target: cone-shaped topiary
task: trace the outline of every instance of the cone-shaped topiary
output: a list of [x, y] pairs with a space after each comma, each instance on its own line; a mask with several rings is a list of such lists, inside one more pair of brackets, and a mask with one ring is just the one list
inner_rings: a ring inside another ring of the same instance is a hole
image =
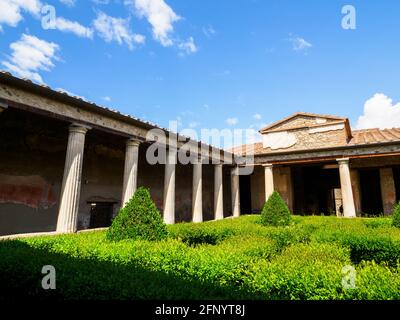
[[263, 225], [282, 226], [288, 226], [291, 221], [291, 214], [286, 204], [281, 197], [279, 193], [275, 191], [272, 194], [264, 205], [261, 215], [261, 222]]
[[162, 218], [151, 197], [148, 189], [142, 187], [137, 190], [132, 198], [119, 212], [113, 221], [111, 226], [108, 230], [106, 236], [108, 240], [115, 241], [126, 239], [160, 240], [165, 238], [168, 234], [166, 226]]
[[394, 207], [392, 221], [392, 225], [398, 228], [400, 228], [400, 202]]

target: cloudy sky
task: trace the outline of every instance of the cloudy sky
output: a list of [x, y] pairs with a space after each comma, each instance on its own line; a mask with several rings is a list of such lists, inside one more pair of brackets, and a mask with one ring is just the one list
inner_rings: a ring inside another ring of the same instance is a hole
[[51, 86], [166, 127], [170, 120], [177, 120], [181, 128], [258, 128], [299, 111], [348, 116], [354, 128], [400, 126], [400, 88], [398, 79], [400, 71], [400, 2], [396, 0], [366, 1], [351, 1], [356, 11], [356, 30], [342, 29], [342, 8], [349, 1], [291, 0], [26, 0], [0, 0], [0, 69], [7, 70], [18, 76]]

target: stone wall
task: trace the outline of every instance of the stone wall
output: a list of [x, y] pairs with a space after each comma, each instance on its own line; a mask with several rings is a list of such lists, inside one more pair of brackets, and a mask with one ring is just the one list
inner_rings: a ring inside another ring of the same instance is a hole
[[264, 168], [260, 166], [256, 166], [254, 169], [254, 173], [251, 177], [251, 193], [252, 211], [260, 212], [262, 209], [265, 202], [265, 179]]
[[342, 146], [346, 143], [347, 136], [344, 124], [339, 126], [334, 124], [332, 127], [319, 127], [320, 130], [329, 130], [320, 132], [314, 128], [311, 132], [311, 129], [307, 128], [296, 129], [288, 131], [267, 133], [263, 135], [264, 143], [264, 148], [267, 148], [266, 152], [271, 151], [287, 151], [302, 150], [324, 148]]
[[280, 194], [282, 198], [286, 203], [290, 211], [293, 212], [293, 185], [292, 181], [291, 168], [289, 167], [277, 167], [275, 168], [274, 169], [274, 182], [275, 190]]

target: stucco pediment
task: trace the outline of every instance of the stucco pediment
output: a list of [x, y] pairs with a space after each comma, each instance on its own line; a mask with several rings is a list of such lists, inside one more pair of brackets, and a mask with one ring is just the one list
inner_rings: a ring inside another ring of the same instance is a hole
[[306, 128], [315, 126], [324, 125], [340, 121], [341, 122], [347, 119], [344, 118], [314, 114], [304, 113], [297, 113], [280, 121], [274, 123], [260, 130], [261, 133], [265, 133], [269, 132], [289, 130], [299, 128]]
[[280, 132], [276, 132], [268, 133], [263, 136], [263, 147], [266, 148], [270, 148], [271, 150], [282, 149], [286, 149], [291, 147], [297, 143], [297, 139], [295, 134], [287, 132], [288, 131], [284, 131]]

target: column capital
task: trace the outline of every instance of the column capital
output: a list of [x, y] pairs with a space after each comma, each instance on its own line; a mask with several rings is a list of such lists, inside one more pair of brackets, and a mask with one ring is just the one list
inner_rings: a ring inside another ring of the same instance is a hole
[[139, 146], [141, 143], [142, 142], [137, 139], [131, 138], [130, 138], [126, 140], [126, 145], [129, 146]]
[[348, 158], [340, 158], [335, 160], [340, 164], [348, 164], [350, 159]]
[[265, 168], [271, 168], [275, 165], [271, 164], [263, 164], [261, 165]]
[[69, 131], [70, 133], [73, 132], [85, 134], [92, 128], [89, 126], [77, 123], [72, 123], [69, 127]]

